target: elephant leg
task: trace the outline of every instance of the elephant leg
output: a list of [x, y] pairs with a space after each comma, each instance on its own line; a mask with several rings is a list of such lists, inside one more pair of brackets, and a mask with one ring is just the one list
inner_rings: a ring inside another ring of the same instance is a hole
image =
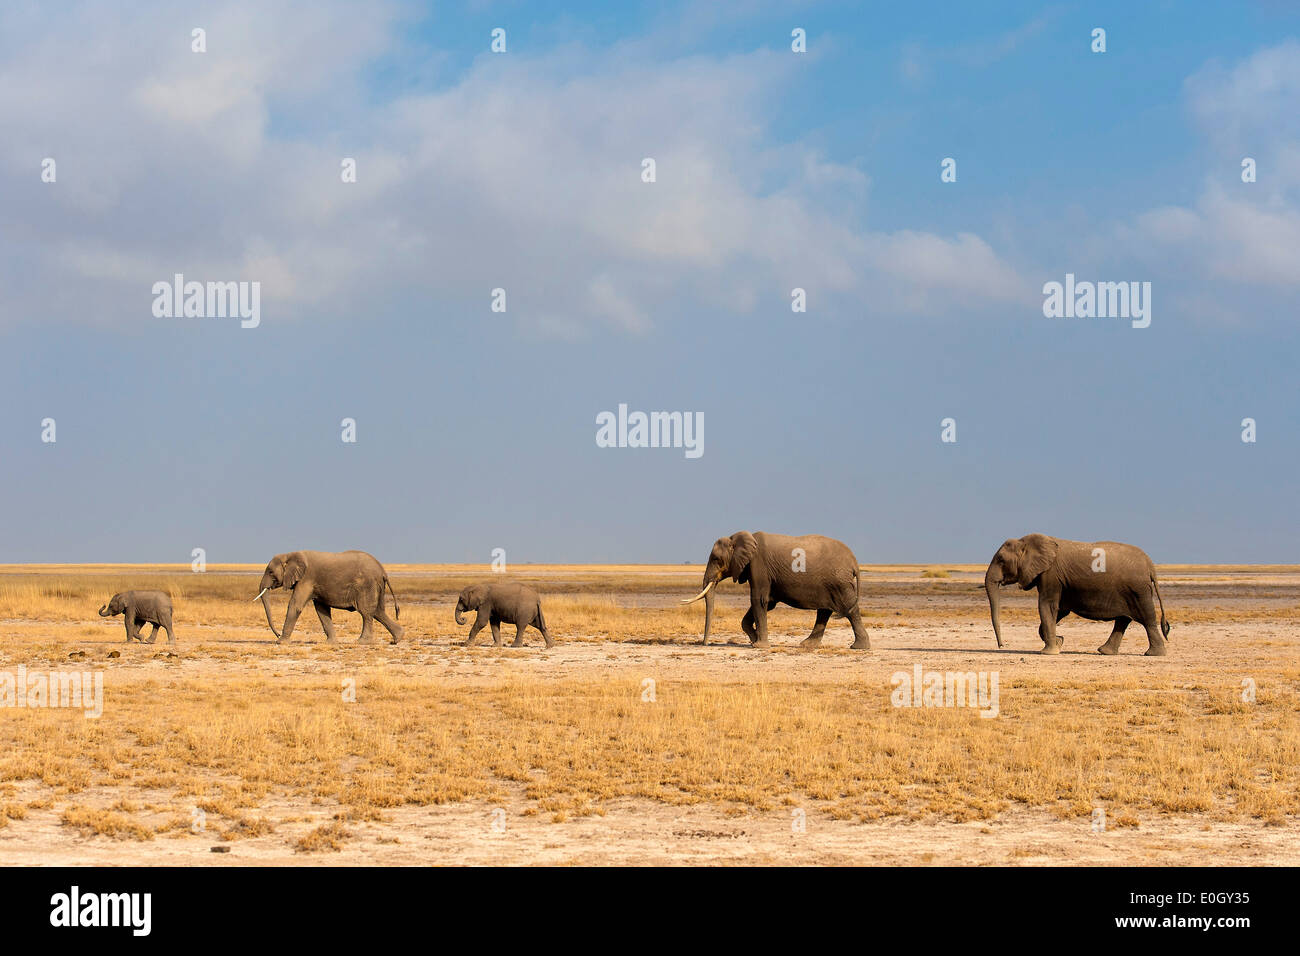
[[372, 615], [360, 611], [362, 620], [361, 632], [358, 643], [363, 644], [368, 644], [373, 642], [374, 638], [372, 632]]
[[328, 643], [336, 643], [336, 635], [333, 628], [331, 607], [327, 604], [317, 599], [312, 601]]
[[752, 644], [756, 642], [758, 638], [754, 623], [754, 612], [752, 607], [743, 614], [741, 622], [742, 630], [749, 639]]
[[130, 643], [136, 636], [133, 630], [133, 616], [128, 612], [124, 620], [126, 635], [126, 642]]
[[472, 644], [476, 635], [481, 631], [486, 624], [486, 620], [481, 611], [476, 617], [464, 645], [468, 646]]
[[1098, 652], [1104, 655], [1118, 655], [1125, 630], [1131, 622], [1130, 618], [1121, 616], [1115, 620], [1113, 629], [1107, 641], [1098, 648]]
[[[1056, 617], [1056, 622], [1057, 624], [1071, 613], [1072, 613], [1067, 607], [1062, 606], [1057, 610]], [[1064, 640], [1064, 636], [1057, 634], [1059, 643], [1063, 648]]]
[[1151, 594], [1148, 590], [1140, 600], [1139, 605], [1140, 615], [1137, 619], [1141, 621], [1147, 633], [1149, 645], [1145, 656], [1166, 656], [1168, 652], [1166, 640], [1159, 625], [1160, 617]]
[[390, 644], [396, 644], [404, 635], [404, 628], [394, 619], [389, 616], [383, 607], [381, 603], [374, 615], [374, 619], [379, 621], [390, 633]]
[[1057, 638], [1055, 627], [1057, 619], [1058, 607], [1051, 602], [1040, 597], [1039, 607], [1040, 613], [1040, 623], [1039, 634], [1044, 643], [1041, 653], [1048, 654], [1059, 654], [1061, 649], [1061, 641]]
[[763, 648], [769, 647], [767, 614], [768, 606], [766, 602], [760, 602], [756, 607], [754, 618], [754, 627], [757, 639], [752, 642], [752, 647]]
[[295, 591], [289, 602], [281, 635], [276, 643], [284, 643], [290, 639], [299, 616], [310, 598], [305, 594], [301, 596]]
[[851, 649], [870, 649], [869, 636], [861, 620], [860, 612], [859, 608], [855, 606], [850, 611], [847, 616], [850, 623], [854, 631], [855, 639], [851, 646]]
[[155, 622], [149, 622], [151, 625], [151, 631], [147, 639], [147, 643], [152, 644], [156, 642], [159, 625]]
[[817, 609], [814, 627], [810, 635], [801, 642], [801, 646], [807, 648], [816, 648], [820, 646], [826, 625], [831, 615], [831, 611], [827, 609]]
[[511, 646], [514, 647], [524, 647], [524, 631], [526, 630], [527, 624], [521, 623], [516, 623], [516, 637]]
[[1148, 624], [1144, 625], [1147, 632], [1149, 644], [1145, 656], [1166, 656], [1168, 652], [1167, 643], [1157, 624]]
[[499, 616], [492, 614], [489, 619], [489, 623], [493, 638], [494, 646], [498, 647], [502, 647], [502, 638], [500, 632], [500, 626], [501, 620]]

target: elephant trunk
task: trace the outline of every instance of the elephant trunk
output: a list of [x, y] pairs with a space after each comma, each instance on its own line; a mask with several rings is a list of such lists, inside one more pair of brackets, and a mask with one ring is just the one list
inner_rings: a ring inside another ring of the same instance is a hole
[[705, 607], [706, 613], [702, 643], [707, 645], [709, 636], [715, 601], [715, 592], [711, 587], [705, 597]]
[[274, 636], [278, 639], [280, 638], [280, 633], [276, 631], [272, 618], [269, 604], [269, 600], [266, 596], [265, 588], [260, 596], [266, 615], [267, 622]]
[[1000, 630], [1000, 588], [1002, 581], [1001, 573], [995, 565], [990, 565], [986, 573], [985, 584], [990, 610], [991, 617], [998, 648], [1003, 647]]
[[98, 612], [100, 617], [105, 617], [109, 616], [108, 612], [108, 608], [107, 603], [100, 608]]
[[463, 602], [458, 601], [454, 613], [456, 624], [462, 626], [466, 623], [463, 614]]

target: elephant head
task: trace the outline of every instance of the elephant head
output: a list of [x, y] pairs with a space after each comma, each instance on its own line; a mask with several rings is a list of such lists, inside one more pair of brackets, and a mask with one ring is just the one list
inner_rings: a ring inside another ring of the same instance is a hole
[[484, 599], [487, 590], [481, 585], [475, 584], [466, 587], [459, 595], [455, 610], [455, 618], [457, 625], [464, 625], [465, 621], [463, 615], [465, 611], [477, 610]]
[[995, 636], [999, 647], [1003, 646], [1000, 633], [1000, 598], [999, 589], [1002, 585], [1016, 583], [1024, 590], [1031, 589], [1041, 574], [1051, 566], [1056, 559], [1058, 550], [1058, 539], [1035, 533], [1016, 539], [1008, 539], [999, 549], [991, 561], [986, 572], [985, 584]]
[[714, 607], [714, 587], [723, 580], [729, 577], [740, 583], [748, 582], [750, 565], [758, 550], [758, 544], [752, 534], [746, 531], [742, 531], [716, 541], [707, 560], [702, 583], [703, 590], [697, 596], [681, 603], [690, 604], [703, 598], [706, 604], [706, 614], [703, 643], [707, 643]]
[[121, 594], [119, 593], [113, 595], [109, 602], [100, 608], [98, 614], [102, 617], [115, 616], [124, 612], [125, 608], [125, 602]]
[[292, 590], [307, 571], [306, 560], [301, 552], [293, 552], [274, 556], [266, 567], [259, 583], [260, 594], [252, 600], [261, 600], [266, 614], [268, 625], [278, 640], [280, 636], [273, 624], [268, 600], [265, 595], [268, 590], [284, 587]]

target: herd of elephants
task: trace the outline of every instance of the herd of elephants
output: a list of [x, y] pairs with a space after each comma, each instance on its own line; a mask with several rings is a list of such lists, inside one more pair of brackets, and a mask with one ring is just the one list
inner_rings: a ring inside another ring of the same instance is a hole
[[[1152, 561], [1141, 548], [1117, 542], [1078, 543], [1037, 533], [1003, 542], [987, 568], [985, 582], [996, 643], [1002, 648], [998, 589], [1016, 583], [1024, 590], [1037, 589], [1043, 654], [1059, 653], [1063, 641], [1056, 635], [1057, 622], [1072, 613], [1089, 620], [1113, 622], [1113, 631], [1098, 652], [1117, 655], [1127, 625], [1136, 620], [1147, 630], [1149, 656], [1165, 656], [1169, 631]], [[682, 604], [705, 600], [704, 644], [708, 642], [717, 584], [728, 578], [750, 587], [750, 606], [740, 622], [753, 647], [768, 647], [767, 612], [779, 604], [816, 612], [815, 625], [801, 646], [818, 647], [831, 615], [845, 617], [853, 627], [853, 649], [870, 649], [869, 639], [860, 617], [859, 564], [844, 542], [820, 535], [793, 536], [742, 531], [716, 540], [706, 562], [701, 593]], [[362, 617], [361, 643], [371, 642], [372, 621], [379, 620], [396, 644], [403, 634], [396, 597], [384, 567], [369, 553], [297, 551], [273, 556], [261, 577], [259, 593], [271, 631], [281, 643], [290, 639], [300, 613], [312, 603], [329, 642], [335, 641], [331, 610], [357, 611]], [[463, 626], [465, 611], [478, 612], [465, 643], [469, 645], [484, 626], [490, 626], [495, 645], [501, 646], [500, 623], [516, 627], [515, 647], [522, 646], [525, 628], [532, 626], [553, 646], [537, 592], [524, 584], [502, 581], [469, 585], [458, 595], [455, 622]], [[164, 592], [137, 590], [118, 593], [98, 611], [102, 617], [124, 614], [128, 641], [142, 641], [141, 628], [152, 623], [151, 644], [162, 627], [174, 644], [171, 597]], [[281, 633], [276, 632], [266, 592], [285, 587], [291, 595]], [[391, 618], [385, 608], [385, 590], [394, 599]]]

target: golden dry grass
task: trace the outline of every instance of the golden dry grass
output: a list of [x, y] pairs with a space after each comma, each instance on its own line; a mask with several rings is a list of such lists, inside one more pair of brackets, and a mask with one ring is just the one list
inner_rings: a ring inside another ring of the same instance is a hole
[[[710, 804], [738, 814], [799, 804], [841, 819], [985, 820], [1017, 806], [1073, 817], [1115, 806], [1112, 825], [1135, 825], [1142, 813], [1179, 814], [1280, 825], [1300, 814], [1300, 674], [1292, 644], [1280, 644], [1251, 664], [1261, 686], [1252, 705], [1210, 664], [1157, 672], [1130, 665], [1081, 677], [1018, 672], [1001, 658], [1001, 717], [982, 721], [973, 710], [894, 708], [882, 673], [800, 677], [798, 651], [774, 651], [772, 678], [659, 678], [653, 702], [643, 701], [641, 678], [589, 666], [577, 676], [529, 672], [531, 658], [482, 647], [467, 665], [449, 649], [468, 629], [452, 622], [449, 604], [464, 582], [488, 576], [477, 569], [393, 569], [409, 638], [377, 663], [355, 644], [356, 615], [336, 615], [340, 645], [323, 646], [315, 617], [305, 616], [292, 645], [270, 644], [259, 606], [249, 603], [259, 569], [112, 569], [0, 569], [0, 615], [7, 623], [0, 668], [61, 665], [75, 648], [88, 653], [80, 667], [106, 670], [105, 715], [94, 721], [68, 710], [0, 711], [0, 827], [18, 825], [29, 807], [57, 805], [68, 830], [130, 841], [185, 835], [197, 807], [221, 841], [274, 834], [291, 816], [264, 810], [274, 801], [325, 809], [332, 819], [289, 842], [302, 853], [335, 850], [349, 839], [349, 822], [379, 819], [392, 808], [524, 797], [532, 815], [558, 822], [603, 811], [613, 800], [634, 799], [669, 805]], [[629, 642], [672, 649], [698, 639], [703, 611], [675, 603], [698, 585], [699, 568], [523, 568], [511, 575], [537, 583], [558, 641], [591, 645], [615, 663]], [[886, 580], [864, 585], [864, 616], [895, 629], [986, 620], [982, 594], [966, 576], [983, 571], [947, 566], [874, 569]], [[174, 594], [180, 657], [158, 658], [167, 648], [133, 648], [117, 661], [104, 658], [120, 639], [121, 620], [100, 621], [94, 611], [114, 589], [157, 586]], [[1174, 623], [1296, 621], [1294, 585], [1196, 597], [1204, 584], [1170, 582], [1166, 598]], [[738, 637], [743, 591], [733, 586], [718, 603], [717, 640]], [[1031, 597], [1009, 595], [1003, 612], [1009, 629], [1037, 626]], [[774, 611], [772, 633], [801, 636], [811, 625], [807, 612]], [[1232, 580], [1231, 569], [1184, 569], [1196, 581]], [[35, 787], [42, 796], [24, 803], [14, 797], [18, 786]], [[356, 702], [344, 700], [343, 680], [354, 681]]]

